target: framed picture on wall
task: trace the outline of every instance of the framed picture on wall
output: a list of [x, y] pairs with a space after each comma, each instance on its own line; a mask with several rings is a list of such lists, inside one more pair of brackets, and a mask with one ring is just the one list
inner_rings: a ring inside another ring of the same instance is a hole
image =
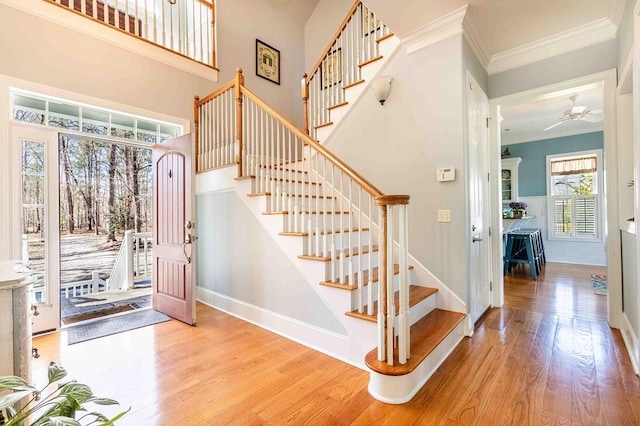
[[257, 39], [256, 40], [256, 74], [261, 77], [279, 85], [280, 83], [280, 51], [265, 43]]
[[321, 67], [322, 89], [326, 89], [336, 84], [341, 83], [342, 79], [342, 72], [341, 49], [339, 48], [328, 54], [322, 63]]

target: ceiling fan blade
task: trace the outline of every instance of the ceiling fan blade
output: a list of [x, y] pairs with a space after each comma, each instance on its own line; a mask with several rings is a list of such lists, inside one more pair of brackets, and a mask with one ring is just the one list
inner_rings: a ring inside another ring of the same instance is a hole
[[573, 106], [570, 112], [572, 114], [580, 114], [586, 111], [586, 106]]
[[580, 120], [592, 123], [597, 123], [602, 121], [604, 117], [600, 116], [596, 116], [591, 114], [586, 114], [586, 115], [580, 118]]
[[549, 130], [564, 123], [567, 120], [562, 120], [564, 121], [559, 121], [559, 122], [552, 125], [542, 130], [545, 131]]

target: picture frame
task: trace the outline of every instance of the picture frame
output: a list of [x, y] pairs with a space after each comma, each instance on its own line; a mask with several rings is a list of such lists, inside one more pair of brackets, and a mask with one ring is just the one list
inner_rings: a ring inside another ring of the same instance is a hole
[[329, 53], [323, 61], [321, 67], [321, 86], [323, 90], [342, 82], [342, 53], [341, 48]]
[[258, 39], [256, 39], [256, 75], [274, 83], [280, 85], [280, 51], [277, 49], [265, 43]]
[[373, 14], [369, 8], [363, 5], [362, 10], [362, 19], [363, 35], [367, 36], [372, 33], [376, 32], [380, 28], [382, 24], [379, 18]]

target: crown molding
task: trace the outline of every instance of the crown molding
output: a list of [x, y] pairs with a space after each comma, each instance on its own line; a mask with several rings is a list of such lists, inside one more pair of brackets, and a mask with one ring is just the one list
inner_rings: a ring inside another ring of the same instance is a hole
[[428, 24], [410, 32], [401, 38], [402, 43], [406, 44], [407, 53], [413, 53], [452, 36], [463, 33], [464, 29], [463, 23], [467, 10], [467, 5], [458, 9], [433, 21]]
[[521, 137], [506, 141], [504, 138], [501, 138], [501, 145], [507, 146], [510, 145], [514, 145], [531, 142], [536, 142], [545, 140], [562, 138], [567, 137], [575, 136], [592, 133], [603, 132], [604, 130], [604, 126], [601, 126], [601, 128], [583, 129], [566, 130], [564, 131], [560, 130], [544, 136], [545, 137], [535, 136]]
[[617, 0], [614, 5], [610, 6], [609, 13], [609, 19], [617, 29], [621, 27], [620, 26], [624, 17], [624, 13], [626, 9], [627, 5], [627, 0]]
[[484, 43], [476, 26], [468, 12], [468, 4], [438, 19], [405, 35], [400, 41], [406, 44], [407, 53], [413, 53], [455, 35], [462, 34], [481, 63], [484, 68], [487, 69], [490, 57]]
[[525, 65], [585, 47], [612, 39], [616, 37], [617, 28], [607, 17], [588, 24], [548, 37], [496, 54], [492, 56], [487, 69], [490, 75]]

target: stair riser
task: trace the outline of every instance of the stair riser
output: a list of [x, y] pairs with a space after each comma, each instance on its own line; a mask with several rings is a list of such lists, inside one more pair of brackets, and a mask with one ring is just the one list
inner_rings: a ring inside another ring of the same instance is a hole
[[[371, 257], [372, 268], [378, 266], [378, 256], [376, 251], [371, 256], [367, 253], [362, 255], [358, 255], [345, 257], [341, 257], [335, 260], [336, 264], [336, 278], [343, 275], [347, 276], [350, 265], [354, 272], [358, 271], [361, 264], [364, 269], [369, 269], [369, 257]], [[313, 253], [309, 256], [324, 256], [324, 253]], [[345, 268], [342, 270], [345, 274], [340, 274], [340, 267]], [[330, 273], [326, 278], [330, 279]], [[325, 262], [331, 264], [330, 260]], [[315, 248], [312, 248], [315, 252]]]
[[[352, 311], [358, 309], [358, 292], [359, 291], [355, 290], [350, 293], [352, 293], [350, 310]], [[374, 302], [378, 300], [379, 281], [372, 283], [372, 294]], [[397, 291], [399, 287], [399, 276], [395, 275], [393, 282], [393, 292]], [[365, 285], [363, 289], [364, 304], [367, 305], [368, 295], [368, 289], [369, 285]], [[408, 281], [411, 282], [411, 272], [409, 270]], [[416, 319], [414, 322], [420, 319], [423, 315], [419, 317], [411, 317]], [[435, 301], [434, 303], [434, 309], [435, 307]]]
[[[359, 243], [363, 245], [369, 245], [369, 237], [370, 239], [369, 231], [363, 231], [361, 232], [351, 232], [332, 234], [328, 234], [320, 235], [320, 244], [323, 249], [326, 246], [330, 251], [332, 247], [332, 241], [337, 250], [341, 250], [345, 247], [357, 246]], [[316, 247], [316, 237], [314, 236], [301, 238], [301, 253], [305, 252], [308, 248], [309, 242], [311, 242], [312, 247]], [[351, 244], [349, 244], [349, 236], [351, 233]]]
[[[311, 184], [304, 182], [290, 182], [271, 180], [265, 182], [263, 179], [254, 179], [252, 187], [252, 192], [285, 192], [288, 194], [301, 195], [310, 195], [314, 196], [319, 195], [325, 195], [322, 185]], [[273, 181], [276, 185], [272, 184]]]
[[[333, 229], [332, 222], [339, 228], [341, 215], [343, 216], [342, 223], [345, 228], [349, 228], [348, 214], [322, 214], [308, 213], [293, 214], [282, 214], [282, 232], [316, 232], [318, 229], [320, 232]], [[353, 219], [351, 225], [353, 227], [357, 227], [358, 225]]]
[[268, 203], [269, 211], [291, 211], [296, 205], [299, 211], [314, 211], [318, 209], [321, 211], [335, 211], [337, 203], [335, 199], [330, 198], [326, 199], [324, 198], [306, 197], [282, 196], [282, 189], [276, 189], [276, 193], [281, 194], [277, 196], [272, 195], [268, 197]]

